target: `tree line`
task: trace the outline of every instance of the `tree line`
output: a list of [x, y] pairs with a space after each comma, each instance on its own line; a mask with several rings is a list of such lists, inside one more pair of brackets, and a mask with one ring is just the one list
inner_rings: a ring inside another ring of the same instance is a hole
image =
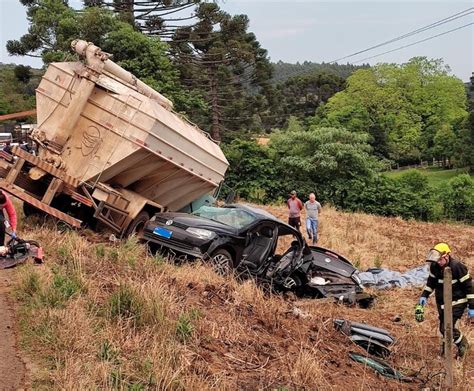
[[293, 77], [320, 74], [331, 74], [339, 77], [345, 79], [357, 70], [371, 67], [367, 64], [357, 65], [350, 64], [326, 63], [317, 63], [309, 61], [298, 62], [294, 64], [292, 63], [287, 63], [280, 60], [272, 64], [274, 72], [273, 74], [272, 81], [275, 84], [280, 84]]
[[426, 176], [415, 170], [406, 171], [400, 178], [391, 178], [384, 174], [386, 167], [384, 162], [373, 154], [369, 134], [352, 132], [342, 128], [329, 128], [312, 125], [308, 128], [300, 125], [297, 120], [291, 120], [288, 129], [272, 132], [268, 145], [260, 145], [252, 140], [236, 139], [224, 146], [224, 151], [231, 165], [226, 176], [226, 195], [230, 188], [243, 199], [258, 203], [277, 203], [283, 205], [291, 190], [296, 190], [302, 195], [314, 192], [322, 203], [328, 203], [342, 210], [357, 211], [385, 216], [397, 216], [407, 219], [434, 221], [446, 219], [474, 224], [474, 179], [467, 173], [457, 175], [441, 186], [431, 186]]

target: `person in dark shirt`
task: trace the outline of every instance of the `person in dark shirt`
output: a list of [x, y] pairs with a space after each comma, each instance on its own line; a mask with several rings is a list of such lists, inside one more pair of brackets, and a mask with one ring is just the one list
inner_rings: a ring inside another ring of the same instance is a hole
[[[443, 280], [444, 268], [448, 266], [451, 268], [452, 272], [453, 340], [458, 349], [458, 354], [461, 358], [465, 355], [469, 347], [467, 339], [456, 327], [456, 323], [462, 316], [468, 306], [468, 316], [472, 325], [474, 321], [474, 289], [471, 276], [467, 267], [461, 262], [453, 258], [449, 246], [445, 243], [438, 243], [427, 254], [426, 261], [430, 263], [430, 269], [428, 278], [417, 305], [415, 308], [415, 319], [420, 322], [424, 320], [424, 308], [431, 293], [435, 291], [435, 296], [439, 317], [439, 330], [444, 337], [444, 311], [443, 288]], [[444, 355], [444, 344], [440, 353]]]
[[299, 231], [301, 224], [301, 210], [303, 209], [303, 205], [302, 201], [298, 198], [295, 190], [290, 192], [290, 197], [287, 201], [287, 205], [289, 213], [288, 218], [288, 224], [293, 227]]

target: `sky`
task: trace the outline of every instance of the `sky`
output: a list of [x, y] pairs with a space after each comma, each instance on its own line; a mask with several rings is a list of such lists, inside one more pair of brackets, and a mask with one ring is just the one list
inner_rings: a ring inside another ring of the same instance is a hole
[[[249, 30], [254, 32], [262, 47], [267, 49], [271, 60], [294, 63], [298, 61], [329, 62], [405, 34], [465, 10], [474, 6], [474, 1], [429, 1], [425, 0], [413, 1], [397, 0], [358, 1], [279, 0], [221, 0], [217, 3], [229, 14], [246, 14], [250, 20]], [[474, 69], [474, 24], [425, 42], [364, 61], [371, 64], [382, 62], [403, 63], [416, 56], [425, 56], [429, 58], [441, 58], [451, 68], [452, 73], [464, 81], [468, 81]], [[28, 29], [25, 10], [18, 0], [0, 0], [0, 63], [21, 63], [41, 67], [41, 60], [24, 57], [13, 57], [8, 55], [5, 46], [7, 40], [20, 38]], [[474, 13], [400, 41], [339, 61], [357, 63], [361, 60], [474, 22]], [[80, 0], [70, 0], [70, 4], [76, 7], [80, 4]]]

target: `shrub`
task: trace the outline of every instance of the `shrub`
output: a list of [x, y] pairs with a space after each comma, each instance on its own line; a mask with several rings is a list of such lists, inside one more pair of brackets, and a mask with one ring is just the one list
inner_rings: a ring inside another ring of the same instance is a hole
[[409, 219], [431, 220], [435, 214], [434, 210], [435, 206], [433, 192], [426, 179], [423, 175], [415, 172], [409, 172], [399, 179], [388, 178], [382, 175], [368, 181], [352, 181], [348, 189], [348, 194], [345, 200], [345, 208], [354, 211], [362, 211], [368, 213], [386, 216], [398, 216]]
[[256, 202], [267, 202], [271, 200], [279, 186], [279, 182], [278, 177], [275, 171], [275, 165], [268, 147], [258, 145], [255, 141], [235, 139], [231, 143], [223, 145], [223, 149], [230, 164], [229, 168], [226, 174], [226, 182], [227, 187], [223, 189], [223, 196], [227, 196], [226, 192], [229, 188], [234, 190], [239, 197]]
[[441, 188], [441, 199], [444, 205], [445, 215], [449, 218], [470, 223], [474, 223], [474, 180], [467, 174], [463, 174], [455, 177], [450, 180], [447, 185]]
[[398, 182], [405, 191], [410, 194], [409, 201], [408, 210], [403, 211], [404, 215], [417, 219], [423, 220], [425, 221], [432, 220], [434, 215], [434, 189], [429, 185], [428, 178], [417, 170], [410, 170], [403, 174], [398, 180]]

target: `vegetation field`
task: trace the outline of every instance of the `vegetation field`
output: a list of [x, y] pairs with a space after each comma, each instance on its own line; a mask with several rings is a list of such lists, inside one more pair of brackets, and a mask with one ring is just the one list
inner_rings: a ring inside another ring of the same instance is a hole
[[[437, 330], [436, 309], [432, 298], [427, 308], [427, 320], [423, 323], [415, 323], [413, 312], [420, 289], [380, 291], [372, 309], [349, 308], [327, 300], [302, 300], [291, 296], [278, 296], [265, 293], [251, 281], [239, 281], [232, 277], [221, 277], [200, 262], [177, 265], [158, 257], [150, 257], [134, 239], [110, 244], [97, 235], [80, 232], [60, 232], [54, 224], [22, 221], [19, 231], [23, 237], [39, 240], [45, 246], [46, 262], [43, 266], [26, 265], [17, 269], [16, 297], [21, 328], [20, 335], [24, 352], [33, 360], [32, 384], [35, 389], [88, 389], [245, 390], [268, 389], [277, 390], [312, 389], [336, 390], [349, 389], [359, 390], [441, 388], [443, 364], [437, 355], [440, 340]], [[413, 222], [360, 214], [341, 213], [326, 207], [321, 216], [321, 244], [348, 257], [362, 269], [376, 265], [402, 270], [422, 264], [425, 252], [438, 240], [449, 242], [455, 254], [474, 268], [474, 227]], [[416, 378], [413, 383], [401, 383], [378, 376], [371, 370], [350, 360], [348, 353], [359, 349], [333, 328], [334, 317], [364, 322], [388, 329], [398, 339], [388, 361], [401, 371]], [[474, 362], [471, 352], [463, 361], [455, 361], [456, 390], [474, 389]], [[267, 210], [284, 220], [287, 212], [283, 206], [267, 206]], [[461, 327], [473, 343], [474, 333], [462, 319]]]
[[463, 169], [451, 169], [447, 170], [440, 168], [425, 168], [427, 169], [419, 168], [421, 169], [399, 170], [395, 170], [384, 173], [386, 176], [397, 179], [399, 178], [409, 171], [415, 171], [419, 172], [424, 175], [428, 179], [428, 183], [432, 186], [439, 187], [450, 180], [452, 178], [458, 175], [467, 173], [467, 170]]

